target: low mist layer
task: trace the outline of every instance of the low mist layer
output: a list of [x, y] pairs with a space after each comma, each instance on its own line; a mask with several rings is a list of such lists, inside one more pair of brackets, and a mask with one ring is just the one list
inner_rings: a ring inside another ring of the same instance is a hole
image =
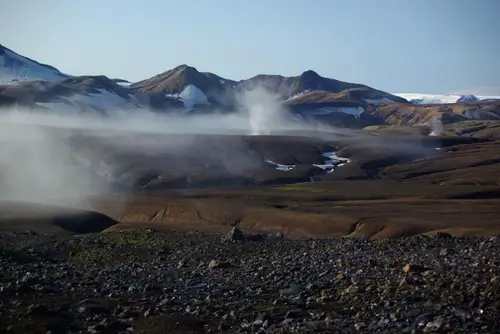
[[[0, 118], [0, 183], [1, 187], [0, 200], [36, 202], [77, 207], [86, 205], [86, 198], [90, 196], [130, 190], [144, 185], [168, 188], [172, 186], [180, 187], [195, 181], [209, 186], [228, 185], [245, 185], [263, 177], [258, 173], [274, 173], [285, 182], [301, 182], [322, 171], [313, 165], [325, 163], [324, 154], [336, 150], [332, 145], [324, 143], [348, 137], [350, 142], [373, 147], [387, 143], [355, 130], [339, 129], [319, 124], [310, 124], [298, 122], [292, 119], [277, 97], [262, 90], [258, 89], [239, 95], [238, 100], [242, 109], [233, 113], [197, 114], [183, 115], [154, 113], [147, 110], [137, 110], [126, 113], [114, 113], [110, 116], [81, 115], [31, 111], [19, 109], [2, 110]], [[291, 173], [275, 170], [265, 161], [272, 158], [274, 163], [304, 165]], [[279, 140], [283, 135], [316, 138], [315, 142]], [[405, 143], [405, 150], [420, 150], [419, 145]], [[262, 136], [262, 140], [247, 140], [248, 136]]]
[[[187, 137], [169, 137], [167, 142], [156, 137], [148, 138], [145, 134], [209, 134], [228, 135], [269, 134], [273, 131], [289, 131], [306, 127], [290, 120], [276, 98], [259, 89], [239, 96], [242, 110], [231, 114], [197, 115], [184, 115], [154, 113], [147, 110], [137, 110], [126, 113], [115, 113], [108, 117], [80, 114], [81, 115], [30, 111], [21, 109], [5, 109], [1, 111], [0, 122], [0, 141], [2, 148], [0, 155], [0, 181], [2, 186], [0, 196], [0, 200], [8, 200], [77, 205], [87, 196], [109, 192], [114, 177], [112, 167], [120, 164], [120, 155], [132, 156], [136, 154], [156, 156], [167, 153], [181, 158], [193, 148], [194, 142]], [[253, 156], [251, 152], [245, 152], [243, 147], [239, 147], [237, 138], [228, 148], [231, 153], [207, 150], [197, 158], [203, 160], [219, 160], [225, 163], [230, 158], [232, 162], [231, 168], [252, 168], [260, 163], [260, 158]], [[163, 161], [162, 164], [176, 164], [176, 161]], [[122, 169], [127, 162], [121, 161]]]

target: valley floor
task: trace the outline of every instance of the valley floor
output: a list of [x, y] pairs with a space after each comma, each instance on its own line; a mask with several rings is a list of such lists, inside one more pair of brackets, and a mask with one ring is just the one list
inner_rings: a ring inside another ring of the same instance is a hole
[[345, 236], [359, 236], [379, 239], [445, 232], [457, 236], [492, 236], [500, 234], [499, 216], [500, 198], [500, 186], [489, 186], [393, 182], [378, 180], [361, 180], [295, 184], [267, 187], [175, 191], [158, 195], [150, 194], [125, 198], [117, 196], [100, 197], [93, 199], [90, 208], [105, 214], [119, 222], [108, 229], [114, 231], [128, 229], [150, 227], [161, 229], [170, 228], [187, 231], [223, 232], [236, 225], [246, 231], [258, 233], [283, 232], [290, 238], [327, 238]]

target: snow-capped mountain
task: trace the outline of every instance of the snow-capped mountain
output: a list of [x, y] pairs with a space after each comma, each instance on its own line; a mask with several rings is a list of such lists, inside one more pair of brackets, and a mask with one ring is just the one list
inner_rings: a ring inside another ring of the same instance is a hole
[[[107, 115], [144, 109], [156, 112], [169, 112], [185, 114], [249, 111], [253, 108], [242, 102], [242, 94], [253, 93], [252, 88], [260, 88], [256, 91], [269, 91], [277, 103], [288, 113], [289, 118], [299, 122], [325, 123], [333, 126], [359, 128], [377, 124], [426, 125], [430, 118], [436, 116], [444, 123], [456, 122], [466, 120], [500, 120], [500, 104], [495, 96], [412, 94], [390, 94], [362, 84], [351, 83], [323, 77], [310, 69], [297, 76], [290, 77], [262, 74], [240, 81], [230, 80], [209, 72], [199, 72], [196, 68], [186, 65], [178, 66], [148, 79], [133, 83], [120, 79], [110, 79], [104, 76], [72, 76], [62, 73], [52, 66], [41, 64], [0, 45], [0, 106], [20, 106], [66, 113], [80, 113], [91, 112]], [[269, 108], [260, 106], [263, 96], [255, 96], [251, 103], [257, 104], [261, 114], [266, 114]]]
[[394, 95], [402, 97], [409, 101], [413, 104], [448, 104], [468, 102], [474, 102], [473, 97], [477, 98], [476, 102], [477, 101], [484, 100], [491, 100], [500, 99], [500, 96], [476, 96], [472, 95], [444, 94], [428, 94], [406, 93], [394, 93]]
[[466, 94], [468, 95], [463, 95], [459, 97], [456, 101], [456, 103], [460, 103], [475, 102], [480, 100], [479, 98], [474, 95], [470, 94]]
[[0, 46], [0, 84], [10, 84], [18, 82], [37, 80], [50, 81], [56, 81], [70, 77], [69, 75], [62, 73], [55, 68], [49, 65], [39, 63], [29, 58], [22, 56], [11, 50], [1, 45]]

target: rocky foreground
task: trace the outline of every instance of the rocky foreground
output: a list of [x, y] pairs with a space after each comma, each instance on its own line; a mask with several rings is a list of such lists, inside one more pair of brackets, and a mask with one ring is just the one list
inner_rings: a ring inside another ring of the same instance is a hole
[[288, 240], [279, 235], [245, 237], [236, 229], [226, 236], [196, 233], [163, 232], [151, 230], [119, 232], [61, 237], [42, 236], [32, 233], [9, 233], [0, 235], [0, 332], [15, 333], [240, 333], [256, 332], [267, 333], [344, 333], [355, 332], [414, 333], [423, 332], [500, 333], [500, 238], [479, 239], [453, 238], [447, 235], [425, 236], [377, 241], [347, 238], [331, 240]]

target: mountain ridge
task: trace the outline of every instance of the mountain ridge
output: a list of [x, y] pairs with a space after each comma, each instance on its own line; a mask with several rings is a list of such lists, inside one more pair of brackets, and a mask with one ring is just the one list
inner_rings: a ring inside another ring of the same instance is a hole
[[[134, 83], [121, 79], [111, 79], [103, 75], [91, 76], [73, 76], [62, 73], [53, 66], [42, 64], [16, 53], [1, 45], [0, 52], [0, 100], [3, 106], [16, 105], [33, 108], [41, 107], [66, 112], [68, 108], [77, 113], [91, 110], [103, 113], [125, 110], [150, 109], [156, 112], [202, 113], [231, 112], [248, 109], [240, 99], [247, 91], [259, 88], [274, 94], [293, 119], [300, 121], [323, 122], [330, 125], [362, 128], [366, 126], [387, 124], [412, 125], [427, 124], [432, 117], [443, 118], [444, 122], [468, 120], [500, 120], [498, 100], [455, 103], [458, 99], [451, 95], [448, 99], [452, 104], [436, 104], [443, 97], [412, 94], [392, 94], [361, 84], [323, 77], [314, 70], [309, 69], [296, 76], [285, 76], [274, 74], [258, 74], [247, 79], [235, 81], [210, 72], [201, 72], [194, 66], [182, 64], [149, 78]], [[9, 79], [18, 74], [16, 81], [2, 79], [6, 74]], [[423, 98], [418, 102], [414, 103], [414, 98]], [[434, 104], [426, 104], [422, 101], [430, 101]]]
[[[238, 81], [222, 77], [210, 72], [199, 72], [196, 67], [186, 64], [182, 64], [151, 77], [137, 82], [123, 85], [141, 92], [163, 93], [173, 95], [179, 95], [188, 85], [194, 85], [205, 94], [208, 102], [228, 106], [234, 106], [234, 98], [227, 96], [233, 93], [259, 86], [278, 94], [285, 100], [295, 95], [314, 90], [324, 90], [333, 93], [338, 93], [343, 90], [357, 88], [369, 91], [371, 95], [375, 94], [377, 98], [386, 98], [396, 102], [407, 102], [403, 98], [360, 84], [347, 82], [323, 77], [313, 70], [309, 69], [296, 76], [287, 77], [279, 75], [259, 74], [249, 78]], [[2, 53], [9, 52], [25, 59], [26, 63], [32, 63], [44, 69], [52, 71], [52, 77], [47, 79], [47, 75], [25, 75], [13, 80], [18, 81], [28, 81], [35, 79], [46, 81], [55, 81], [71, 77], [62, 73], [55, 67], [39, 63], [27, 57], [20, 55], [9, 49], [1, 46]], [[118, 79], [117, 84], [125, 80]], [[23, 67], [29, 67], [25, 63]], [[5, 83], [4, 79], [0, 83]]]
[[14, 51], [0, 44], [0, 84], [19, 81], [28, 81], [26, 80], [19, 80], [23, 78], [35, 79], [44, 79], [51, 81], [71, 77], [67, 74], [63, 73], [53, 66], [41, 63], [28, 57], [21, 55]]

